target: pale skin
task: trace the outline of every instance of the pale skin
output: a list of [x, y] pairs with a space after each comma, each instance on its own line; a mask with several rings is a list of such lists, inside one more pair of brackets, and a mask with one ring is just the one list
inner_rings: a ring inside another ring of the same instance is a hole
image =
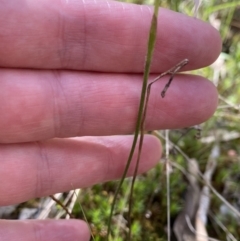
[[[126, 135], [134, 131], [141, 89], [142, 74], [152, 11], [151, 7], [132, 5], [110, 1], [74, 0], [16, 0], [8, 1], [2, 0], [0, 11], [0, 164], [0, 206], [19, 203], [37, 197], [41, 197], [75, 188], [88, 187], [94, 184], [120, 178], [123, 172], [132, 142], [132, 135]], [[152, 78], [186, 58], [190, 60], [184, 70], [196, 69], [211, 64], [219, 55], [221, 47], [220, 37], [216, 30], [202, 21], [167, 10], [160, 9], [158, 33], [152, 68]], [[176, 75], [165, 98], [161, 97], [160, 93], [167, 81], [167, 76], [153, 85], [151, 92], [146, 120], [146, 129], [181, 128], [201, 123], [211, 117], [217, 107], [217, 91], [211, 82], [199, 76], [183, 75]], [[10, 221], [0, 220], [0, 241], [42, 241], [46, 240], [57, 241], [84, 241], [90, 238], [88, 227], [83, 221], [76, 220], [20, 221]], [[161, 156], [161, 145], [154, 136], [145, 136], [139, 173], [144, 172], [155, 166]], [[136, 154], [129, 171], [130, 176], [133, 172]]]

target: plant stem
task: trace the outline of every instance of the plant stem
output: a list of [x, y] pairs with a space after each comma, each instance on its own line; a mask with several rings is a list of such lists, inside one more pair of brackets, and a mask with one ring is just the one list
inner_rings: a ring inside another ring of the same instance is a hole
[[160, 0], [155, 0], [154, 8], [154, 12], [152, 18], [149, 36], [148, 43], [148, 48], [147, 55], [145, 63], [144, 72], [140, 102], [138, 113], [137, 122], [136, 124], [134, 137], [132, 145], [124, 172], [119, 184], [116, 190], [111, 208], [108, 224], [107, 241], [109, 238], [110, 231], [111, 226], [111, 222], [113, 214], [114, 208], [116, 204], [117, 197], [122, 185], [124, 180], [126, 177], [136, 146], [141, 125], [144, 107], [145, 103], [145, 99], [147, 88], [148, 79], [150, 71], [151, 62], [156, 39], [157, 29], [157, 23], [158, 11], [160, 3]]

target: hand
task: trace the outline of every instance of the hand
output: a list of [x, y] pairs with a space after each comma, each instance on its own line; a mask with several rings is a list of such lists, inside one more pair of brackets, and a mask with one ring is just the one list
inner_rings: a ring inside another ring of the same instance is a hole
[[[134, 131], [141, 90], [143, 69], [152, 11], [151, 7], [134, 5], [111, 1], [47, 0], [35, 1], [13, 0], [2, 1], [0, 11], [0, 155], [1, 198], [0, 202], [2, 206], [22, 202], [35, 197], [40, 197], [76, 188], [90, 186], [94, 184], [120, 178], [126, 163], [133, 136], [123, 136]], [[152, 67], [152, 72], [157, 74], [168, 69], [187, 57], [190, 61], [184, 70], [190, 70], [209, 65], [217, 58], [221, 48], [220, 36], [211, 26], [196, 19], [161, 8], [159, 17], [158, 34]], [[152, 89], [146, 122], [146, 129], [180, 128], [197, 124], [207, 120], [215, 111], [217, 104], [217, 92], [212, 83], [202, 77], [187, 75], [177, 75], [163, 100], [159, 94], [167, 81], [167, 77], [156, 83]], [[19, 221], [8, 221], [0, 220], [0, 233], [1, 241], [42, 241], [89, 240], [89, 233], [86, 223], [77, 220]], [[161, 154], [160, 142], [153, 136], [146, 135], [139, 172], [147, 171], [157, 163]], [[135, 158], [130, 168], [129, 175], [133, 172]]]

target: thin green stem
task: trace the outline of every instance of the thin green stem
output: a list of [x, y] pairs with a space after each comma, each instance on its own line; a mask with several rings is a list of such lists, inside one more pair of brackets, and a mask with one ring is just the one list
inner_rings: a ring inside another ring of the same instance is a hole
[[[147, 87], [146, 98], [144, 105], [143, 113], [141, 122], [140, 127], [140, 138], [138, 152], [137, 160], [134, 172], [133, 179], [131, 184], [131, 188], [129, 200], [129, 206], [128, 217], [129, 227], [131, 224], [131, 220], [130, 216], [133, 204], [133, 193], [134, 185], [136, 178], [140, 161], [140, 159], [142, 148], [144, 136], [144, 129], [146, 116], [147, 112], [147, 108], [149, 100], [151, 89], [152, 84], [153, 84], [161, 78], [166, 75], [170, 74], [170, 76], [169, 80], [165, 86], [161, 93], [162, 98], [164, 98], [169, 87], [176, 73], [188, 63], [188, 59], [184, 59], [179, 63], [172, 68], [164, 72], [156, 78], [151, 82], [149, 83]], [[131, 238], [131, 228], [129, 228], [129, 231], [127, 239], [129, 241]]]
[[144, 107], [147, 88], [148, 78], [149, 75], [152, 58], [154, 48], [156, 39], [157, 29], [157, 20], [160, 1], [159, 0], [155, 0], [154, 8], [154, 12], [152, 18], [151, 25], [148, 42], [148, 50], [146, 59], [145, 63], [144, 72], [140, 102], [137, 119], [137, 123], [136, 124], [134, 137], [132, 145], [124, 172], [119, 184], [116, 190], [111, 208], [108, 224], [107, 240], [109, 240], [109, 237], [111, 229], [111, 222], [115, 205], [116, 205], [117, 198], [122, 185], [124, 180], [126, 177], [136, 146], [141, 125]]

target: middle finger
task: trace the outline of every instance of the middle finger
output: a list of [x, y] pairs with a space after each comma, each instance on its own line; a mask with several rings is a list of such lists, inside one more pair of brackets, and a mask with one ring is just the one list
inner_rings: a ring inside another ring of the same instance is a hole
[[[91, 135], [107, 135], [133, 133], [135, 125], [141, 90], [141, 75], [130, 75], [107, 74], [61, 71], [52, 71], [8, 70], [1, 69], [0, 72], [0, 142], [5, 143], [27, 142], [52, 138], [57, 137], [69, 137]], [[189, 75], [177, 75], [174, 81], [169, 89], [165, 98], [161, 98], [160, 93], [167, 80], [167, 76], [153, 85], [147, 113], [146, 124], [146, 129], [160, 129], [181, 128], [201, 123], [211, 116], [217, 105], [217, 95], [216, 90], [212, 83], [201, 77]]]

